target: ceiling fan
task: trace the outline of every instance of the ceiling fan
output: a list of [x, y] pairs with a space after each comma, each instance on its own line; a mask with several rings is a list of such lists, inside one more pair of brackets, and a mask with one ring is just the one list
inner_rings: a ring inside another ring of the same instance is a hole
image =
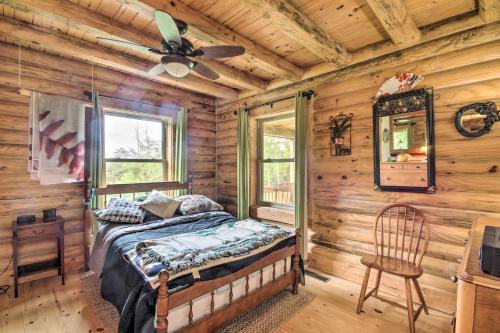
[[223, 58], [237, 56], [244, 54], [245, 50], [242, 46], [232, 46], [228, 45], [220, 46], [202, 47], [196, 50], [190, 41], [182, 37], [188, 30], [188, 26], [185, 22], [173, 18], [168, 14], [157, 9], [154, 14], [157, 26], [163, 38], [161, 42], [160, 50], [138, 44], [106, 38], [98, 37], [98, 39], [110, 44], [133, 49], [154, 54], [162, 55], [161, 62], [150, 69], [148, 73], [155, 76], [165, 72], [175, 77], [186, 77], [192, 69], [197, 73], [211, 80], [215, 80], [219, 78], [218, 74], [207, 66], [192, 59], [192, 58], [207, 59]]

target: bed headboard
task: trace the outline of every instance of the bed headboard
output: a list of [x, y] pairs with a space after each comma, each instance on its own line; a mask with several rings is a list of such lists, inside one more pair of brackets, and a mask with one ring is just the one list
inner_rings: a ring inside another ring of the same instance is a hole
[[136, 198], [136, 196], [143, 194], [150, 194], [148, 193], [154, 190], [161, 191], [166, 191], [168, 195], [174, 195], [175, 191], [180, 190], [187, 190], [187, 194], [192, 194], [193, 185], [191, 173], [188, 176], [187, 182], [183, 183], [176, 181], [159, 182], [149, 183], [120, 184], [109, 185], [103, 188], [93, 188], [94, 195], [100, 197], [104, 197], [104, 203], [107, 204], [107, 200], [109, 196], [121, 198], [123, 195], [127, 195], [132, 200]]
[[[149, 183], [119, 184], [108, 185], [108, 186], [101, 188], [93, 188], [92, 191], [96, 197], [103, 197], [105, 207], [109, 197], [117, 197], [122, 198], [123, 195], [133, 200], [139, 195], [146, 195], [154, 190], [161, 191], [166, 191], [168, 195], [175, 195], [175, 191], [180, 190], [187, 190], [187, 194], [192, 194], [193, 188], [193, 178], [191, 173], [188, 176], [187, 182], [183, 183], [177, 181], [173, 181]], [[90, 208], [86, 208], [84, 218], [85, 226], [84, 245], [85, 263], [87, 268], [88, 260], [90, 256], [90, 250], [92, 242], [94, 218]]]

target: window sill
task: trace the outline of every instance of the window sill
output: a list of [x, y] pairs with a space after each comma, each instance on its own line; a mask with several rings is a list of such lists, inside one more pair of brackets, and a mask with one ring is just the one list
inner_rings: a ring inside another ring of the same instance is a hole
[[293, 210], [272, 207], [262, 206], [250, 206], [250, 216], [253, 218], [261, 219], [279, 222], [291, 225], [294, 225], [295, 221], [295, 215]]

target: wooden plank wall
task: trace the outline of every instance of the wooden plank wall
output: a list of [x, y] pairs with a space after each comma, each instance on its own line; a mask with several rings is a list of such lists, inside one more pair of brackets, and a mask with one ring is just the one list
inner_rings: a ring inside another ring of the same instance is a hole
[[[66, 184], [42, 186], [31, 180], [27, 171], [29, 98], [17, 95], [17, 67], [18, 47], [0, 42], [0, 249], [0, 270], [9, 263], [12, 254], [11, 241], [11, 222], [17, 215], [33, 213], [41, 216], [42, 209], [55, 207], [65, 219], [65, 232], [66, 236], [65, 259], [68, 269], [73, 272], [82, 269], [84, 264], [83, 245], [84, 232], [83, 215], [83, 201], [84, 189], [83, 184]], [[186, 105], [191, 108], [188, 117], [189, 167], [194, 176], [194, 191], [215, 197], [215, 103], [213, 98], [168, 87], [164, 85], [96, 66], [94, 70], [96, 88], [101, 94], [159, 105]], [[83, 99], [83, 91], [91, 88], [91, 65], [27, 49], [22, 49], [22, 86], [28, 89]], [[33, 244], [20, 250], [26, 254], [24, 262], [55, 256], [51, 242]], [[0, 277], [0, 284], [8, 283], [12, 285], [12, 262], [8, 271]]]
[[[422, 262], [425, 272], [421, 282], [428, 304], [433, 308], [450, 313], [454, 311], [456, 288], [449, 278], [455, 274], [473, 219], [481, 213], [500, 217], [500, 125], [495, 125], [492, 132], [480, 138], [470, 139], [461, 136], [454, 127], [454, 116], [458, 108], [472, 102], [494, 100], [500, 108], [500, 41], [429, 58], [333, 84], [327, 84], [314, 88], [316, 93], [312, 109], [313, 115], [310, 170], [311, 180], [309, 222], [312, 233], [312, 245], [309, 249], [309, 263], [311, 267], [357, 282], [362, 282], [362, 266], [359, 262], [360, 256], [372, 252], [372, 226], [376, 212], [389, 203], [404, 202], [414, 205], [424, 211], [431, 226], [432, 236], [427, 258]], [[434, 87], [437, 188], [437, 194], [420, 194], [373, 191], [373, 148], [372, 101], [380, 85], [392, 75], [407, 71], [418, 73], [425, 77], [420, 86]], [[217, 112], [217, 146], [218, 170], [217, 175], [218, 199], [231, 210], [235, 210], [236, 196], [236, 152], [235, 141], [236, 121], [233, 112], [222, 106]], [[329, 118], [341, 112], [354, 114], [352, 134], [353, 155], [332, 158], [329, 153]], [[403, 296], [401, 281], [395, 278], [382, 278], [383, 290], [395, 295]]]

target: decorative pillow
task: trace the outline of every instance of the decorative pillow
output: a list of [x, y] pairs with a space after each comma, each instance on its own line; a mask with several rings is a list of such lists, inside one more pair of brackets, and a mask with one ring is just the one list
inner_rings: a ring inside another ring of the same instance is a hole
[[134, 201], [140, 203], [144, 202], [148, 197], [148, 195], [141, 195], [137, 197], [132, 201]]
[[181, 214], [186, 215], [195, 213], [215, 211], [222, 211], [223, 207], [217, 203], [207, 197], [203, 195], [183, 195], [175, 199], [181, 202], [178, 210]]
[[153, 214], [162, 218], [171, 218], [175, 213], [180, 203], [180, 202], [158, 191], [153, 190], [149, 195], [139, 206], [145, 210]]
[[106, 221], [124, 223], [142, 223], [145, 216], [145, 212], [139, 207], [138, 203], [124, 199], [114, 198], [109, 203], [107, 207], [97, 212], [97, 217], [99, 220]]

